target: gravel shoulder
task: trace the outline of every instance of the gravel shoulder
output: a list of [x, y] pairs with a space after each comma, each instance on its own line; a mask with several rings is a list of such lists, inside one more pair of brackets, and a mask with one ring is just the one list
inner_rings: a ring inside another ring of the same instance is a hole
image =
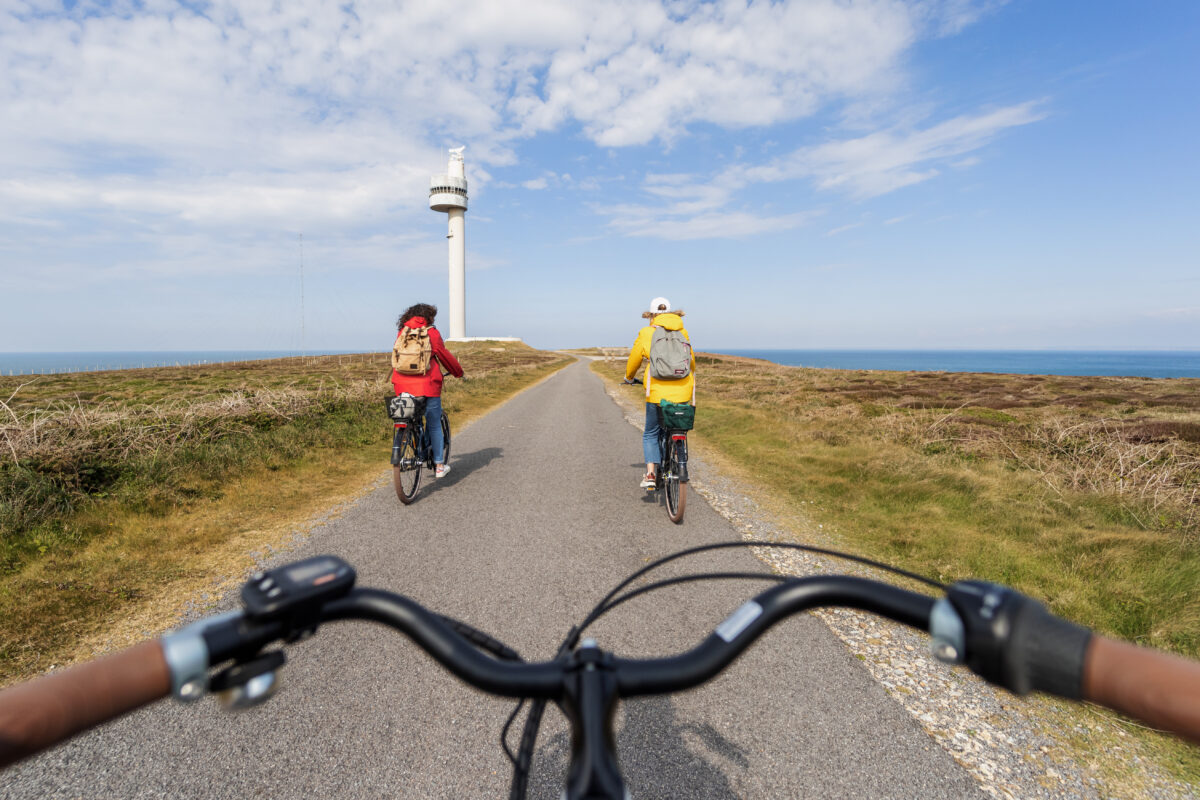
[[[873, 615], [839, 609], [815, 612], [884, 689], [943, 748], [974, 777], [983, 791], [995, 798], [1157, 798], [1163, 800], [1200, 799], [1200, 787], [1175, 780], [1145, 758], [1124, 728], [1125, 723], [1104, 710], [1066, 708], [1046, 698], [1018, 698], [981, 680], [964, 668], [948, 668], [928, 654], [928, 637]], [[786, 518], [774, 510], [778, 505], [712, 454], [693, 444], [689, 452], [690, 485], [747, 540], [769, 540], [838, 548], [838, 542], [809, 519]], [[776, 573], [800, 576], [821, 573], [871, 574], [867, 569], [806, 552], [761, 548], [755, 554]], [[606, 378], [606, 390], [633, 427], [642, 429], [643, 409]]]

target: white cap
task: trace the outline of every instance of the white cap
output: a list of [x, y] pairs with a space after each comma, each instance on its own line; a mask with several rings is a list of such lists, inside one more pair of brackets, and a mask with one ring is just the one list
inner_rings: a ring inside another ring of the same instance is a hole
[[671, 305], [668, 299], [664, 297], [656, 297], [651, 301], [649, 310], [654, 313], [665, 313], [671, 311]]

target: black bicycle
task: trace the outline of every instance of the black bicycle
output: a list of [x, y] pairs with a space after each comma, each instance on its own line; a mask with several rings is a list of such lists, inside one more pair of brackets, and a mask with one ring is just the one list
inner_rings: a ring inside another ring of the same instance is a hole
[[[324, 555], [255, 574], [241, 591], [242, 609], [206, 619], [103, 659], [54, 673], [0, 692], [0, 766], [7, 765], [108, 720], [170, 694], [189, 702], [213, 691], [230, 707], [249, 707], [270, 698], [277, 687], [276, 672], [287, 661], [283, 650], [266, 648], [308, 639], [326, 622], [369, 619], [404, 633], [451, 673], [480, 690], [520, 701], [499, 735], [513, 766], [511, 800], [523, 798], [545, 703], [554, 701], [570, 721], [570, 761], [563, 797], [572, 800], [629, 798], [615, 750], [614, 719], [621, 698], [678, 693], [711, 681], [772, 626], [794, 614], [820, 607], [855, 607], [931, 633], [931, 652], [946, 663], [963, 663], [984, 678], [1019, 695], [1038, 690], [1071, 699], [1090, 700], [1200, 743], [1200, 663], [1105, 638], [1050, 614], [1041, 604], [1002, 585], [965, 580], [950, 586], [868, 560], [809, 546], [766, 542], [728, 542], [697, 547], [659, 559], [620, 583], [567, 635], [553, 661], [526, 664], [516, 651], [465, 623], [428, 610], [410, 598], [377, 589], [354, 588], [355, 570], [337, 557]], [[602, 615], [636, 597], [666, 586], [709, 579], [771, 580], [777, 584], [743, 604], [692, 650], [668, 657], [630, 660], [603, 650], [581, 635]], [[827, 574], [798, 578], [761, 573], [723, 572], [687, 575], [631, 586], [659, 566], [692, 554], [728, 547], [786, 547], [842, 557], [888, 570], [936, 589], [936, 597], [859, 577]], [[508, 731], [525, 703], [531, 702], [517, 753], [508, 746]]]
[[[658, 408], [659, 422], [658, 440], [660, 459], [655, 475], [655, 484], [653, 490], [661, 492], [669, 519], [677, 525], [682, 522], [686, 506], [688, 477], [687, 456], [687, 431], [692, 426], [690, 417], [683, 428], [676, 416], [667, 412], [661, 404]], [[622, 381], [629, 385], [643, 384], [640, 379]], [[684, 404], [672, 404], [679, 407]]]
[[[397, 496], [404, 505], [412, 504], [420, 487], [423, 468], [435, 469], [431, 440], [426, 430], [425, 415], [427, 398], [402, 393], [386, 400], [388, 413], [393, 421], [393, 440], [391, 460], [393, 467], [393, 483]], [[449, 462], [451, 444], [451, 432], [447, 415], [443, 412], [439, 418], [444, 440], [444, 464]]]
[[656, 473], [656, 489], [662, 490], [667, 515], [672, 522], [678, 524], [682, 522], [686, 505], [688, 477], [687, 454], [687, 429], [679, 427], [672, 427], [674, 422], [660, 405], [659, 410], [660, 429], [658, 438], [661, 456], [660, 464]]

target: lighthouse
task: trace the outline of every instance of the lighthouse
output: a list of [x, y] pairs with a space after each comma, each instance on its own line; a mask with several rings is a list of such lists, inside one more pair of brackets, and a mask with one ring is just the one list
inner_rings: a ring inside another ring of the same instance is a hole
[[465, 147], [449, 149], [449, 157], [446, 173], [432, 176], [429, 195], [429, 203], [432, 210], [446, 213], [448, 217], [449, 269], [449, 339], [464, 339], [466, 335], [465, 328], [465, 213], [468, 201], [463, 152]]

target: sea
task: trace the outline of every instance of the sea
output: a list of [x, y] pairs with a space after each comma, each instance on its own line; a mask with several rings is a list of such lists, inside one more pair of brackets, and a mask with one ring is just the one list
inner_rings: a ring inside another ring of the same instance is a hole
[[982, 350], [830, 350], [805, 349], [785, 350], [739, 350], [722, 350], [726, 354], [763, 359], [783, 365], [856, 370], [934, 371], [1079, 376], [1129, 376], [1159, 378], [1200, 377], [1200, 351], [1118, 351]]
[[131, 369], [149, 367], [200, 365], [313, 355], [329, 355], [364, 352], [359, 350], [290, 351], [286, 350], [215, 350], [211, 351], [126, 351], [102, 352], [0, 352], [0, 375], [24, 375]]
[[[976, 372], [1084, 376], [1131, 376], [1161, 378], [1200, 377], [1200, 351], [908, 350], [776, 349], [737, 349], [721, 351], [727, 354], [765, 359], [782, 365], [861, 370]], [[360, 350], [295, 351], [291, 350], [214, 350], [208, 351], [26, 352], [0, 353], [0, 375], [27, 375], [169, 366], [199, 365], [312, 355], [331, 355], [364, 352]]]

